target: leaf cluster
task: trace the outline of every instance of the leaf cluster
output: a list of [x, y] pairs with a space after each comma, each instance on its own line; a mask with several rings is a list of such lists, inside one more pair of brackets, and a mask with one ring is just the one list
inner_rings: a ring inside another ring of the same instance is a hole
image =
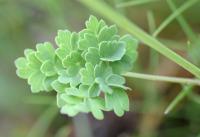
[[25, 57], [18, 58], [15, 62], [17, 69], [17, 75], [23, 79], [27, 79], [33, 93], [36, 93], [42, 91], [51, 91], [55, 90], [57, 93], [57, 104], [61, 109], [61, 113], [66, 114], [70, 116], [74, 116], [80, 112], [88, 113], [91, 112], [96, 119], [104, 119], [103, 111], [110, 111], [114, 110], [115, 114], [119, 116], [123, 116], [124, 112], [129, 110], [129, 100], [126, 91], [129, 88], [125, 86], [125, 78], [121, 75], [133, 68], [133, 64], [137, 57], [137, 49], [138, 41], [129, 35], [125, 35], [121, 37], [117, 34], [117, 28], [115, 25], [109, 26], [102, 20], [98, 20], [95, 16], [90, 16], [89, 20], [86, 23], [86, 28], [79, 32], [71, 32], [67, 30], [59, 30], [55, 40], [58, 47], [55, 49], [51, 43], [47, 42], [36, 45], [36, 50], [29, 49], [25, 50]]

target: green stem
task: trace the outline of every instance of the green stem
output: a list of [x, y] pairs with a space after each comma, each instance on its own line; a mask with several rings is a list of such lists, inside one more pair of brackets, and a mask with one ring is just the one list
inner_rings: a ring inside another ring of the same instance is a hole
[[181, 78], [173, 77], [165, 76], [153, 75], [145, 74], [130, 72], [126, 72], [128, 73], [123, 74], [124, 76], [134, 78], [149, 80], [156, 81], [170, 82], [173, 83], [179, 83], [183, 84], [196, 85], [200, 86], [200, 80], [187, 78]]
[[153, 36], [155, 37], [165, 28], [167, 28], [165, 27], [169, 24], [175, 19], [182, 13], [186, 10], [190, 8], [196, 4], [196, 3], [200, 1], [198, 0], [192, 0], [188, 1], [181, 6], [180, 8], [176, 9], [177, 10], [173, 12], [169, 17], [164, 20], [154, 33]]
[[145, 32], [136, 25], [130, 21], [125, 17], [121, 15], [115, 11], [105, 3], [98, 0], [80, 0], [80, 2], [81, 2], [93, 10], [99, 13], [110, 20], [114, 22], [119, 26], [133, 35], [150, 47], [157, 51], [163, 55], [170, 59], [184, 68], [193, 74], [198, 78], [200, 78], [200, 69], [194, 65], [177, 54], [173, 51], [168, 48], [163, 44], [155, 38], [151, 36]]
[[[80, 114], [76, 116], [73, 118], [73, 123], [75, 128], [76, 134], [77, 137], [91, 137], [93, 136], [92, 133], [89, 122], [88, 115], [86, 114]], [[81, 129], [83, 130], [80, 130]]]
[[174, 108], [175, 108], [176, 105], [187, 95], [188, 95], [189, 91], [190, 92], [193, 87], [194, 86], [188, 85], [190, 86], [185, 86], [183, 89], [177, 96], [169, 105], [166, 109], [164, 113], [167, 114]]
[[194, 101], [194, 102], [199, 104], [200, 106], [200, 98], [199, 94], [195, 93], [196, 92], [191, 92], [188, 96], [190, 100]]
[[147, 17], [149, 30], [150, 34], [154, 34], [153, 33], [156, 29], [156, 23], [154, 15], [152, 11], [150, 9], [147, 13]]
[[159, 0], [133, 0], [135, 1], [130, 1], [117, 4], [116, 7], [118, 8], [122, 8], [132, 6], [146, 4], [152, 2], [156, 2]]
[[[193, 42], [196, 41], [197, 37], [196, 34], [195, 34], [190, 26], [183, 16], [181, 14], [175, 18], [177, 19], [177, 20], [184, 32], [189, 39], [189, 40]], [[167, 4], [168, 4], [170, 9], [171, 9], [174, 14], [177, 10], [175, 3], [174, 4], [173, 0], [166, 0]]]

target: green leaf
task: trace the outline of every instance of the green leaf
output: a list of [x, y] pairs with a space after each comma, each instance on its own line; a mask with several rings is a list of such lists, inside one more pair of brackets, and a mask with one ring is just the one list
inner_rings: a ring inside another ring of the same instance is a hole
[[75, 76], [70, 76], [65, 72], [67, 71], [63, 71], [58, 78], [58, 81], [61, 83], [66, 84], [70, 84], [71, 87], [75, 87], [81, 83], [81, 78], [79, 74], [78, 74]]
[[68, 84], [63, 84], [61, 83], [57, 80], [56, 80], [52, 82], [51, 85], [56, 92], [60, 93], [64, 93], [66, 88], [70, 87], [69, 86]]
[[21, 57], [15, 60], [15, 66], [19, 69], [23, 69], [27, 67], [27, 63], [28, 63], [26, 59], [27, 58]]
[[69, 95], [65, 93], [63, 93], [62, 95], [61, 93], [61, 98], [68, 104], [74, 105], [82, 102], [83, 100], [83, 99], [78, 97]]
[[97, 33], [98, 29], [98, 26], [99, 22], [96, 17], [91, 15], [92, 16], [90, 16], [88, 21], [86, 21], [86, 28], [92, 32], [95, 33]]
[[94, 65], [98, 64], [100, 61], [99, 50], [97, 48], [91, 47], [87, 49], [89, 50], [88, 51], [85, 55], [85, 60], [88, 62], [92, 63]]
[[112, 74], [112, 68], [110, 67], [105, 63], [100, 63], [100, 64], [96, 66], [94, 72], [95, 70], [95, 82], [98, 83], [101, 90], [106, 93], [110, 93], [110, 95], [113, 91], [108, 85], [105, 80], [106, 80], [107, 77]]
[[82, 60], [81, 55], [78, 51], [74, 51], [69, 54], [71, 55], [69, 55], [64, 59], [62, 63], [65, 68], [66, 66], [66, 68], [72, 65], [76, 65], [78, 63]]
[[63, 74], [58, 77], [58, 81], [64, 84], [70, 84], [70, 86], [75, 87], [81, 83], [81, 80], [80, 75], [77, 75], [72, 77], [68, 76], [65, 72], [65, 74]]
[[17, 69], [16, 72], [17, 76], [18, 76], [23, 79], [29, 79], [27, 78], [31, 75], [30, 70], [29, 68], [25, 68], [23, 69]]
[[109, 27], [107, 26], [106, 26], [100, 30], [99, 34], [98, 39], [100, 42], [103, 41], [110, 41], [114, 36], [115, 34], [116, 36], [117, 31], [117, 29], [116, 25], [113, 25]]
[[59, 108], [64, 106], [66, 103], [61, 97], [62, 94], [61, 93], [57, 93], [56, 99], [57, 101], [57, 105]]
[[52, 76], [57, 74], [55, 70], [55, 68], [54, 64], [51, 60], [47, 60], [42, 64], [40, 69], [42, 73], [43, 73], [47, 76]]
[[81, 80], [80, 75], [78, 75], [76, 76], [71, 78], [70, 86], [73, 87], [75, 87], [81, 83]]
[[101, 58], [100, 59], [104, 61], [113, 61], [111, 62], [119, 60], [122, 58], [126, 51], [125, 47], [125, 43], [124, 42], [120, 42], [115, 41], [111, 42], [102, 42], [100, 45], [99, 49], [99, 53]]
[[79, 97], [81, 98], [88, 97], [88, 95], [87, 90], [84, 89], [89, 87], [87, 86], [86, 88], [85, 86], [83, 87], [82, 85], [81, 90], [79, 90], [79, 89], [74, 87], [70, 88], [66, 88], [65, 91], [67, 95], [69, 95]]
[[43, 43], [41, 43], [36, 45], [37, 50], [36, 55], [37, 58], [42, 62], [47, 61], [45, 60], [49, 60], [53, 61], [55, 56], [55, 51], [53, 50], [55, 50], [52, 45], [51, 43], [47, 42]]
[[35, 53], [36, 52], [31, 52], [31, 53], [27, 55], [28, 66], [31, 68], [29, 69], [36, 70], [38, 71], [39, 70], [41, 66], [41, 62], [36, 58]]
[[139, 42], [138, 44], [138, 40], [134, 39], [131, 35], [124, 35], [121, 39], [120, 37], [120, 41], [122, 41], [126, 43], [126, 51], [125, 55], [128, 59], [129, 57], [129, 61], [132, 65], [133, 63], [134, 62], [135, 62], [137, 58], [137, 49]]
[[106, 108], [109, 110], [114, 110], [115, 114], [119, 116], [122, 116], [124, 113], [124, 111], [128, 111], [129, 109], [129, 101], [128, 97], [126, 93], [123, 89], [117, 88], [112, 89], [115, 91], [111, 94], [105, 94], [105, 98]]
[[66, 72], [68, 73], [66, 74], [70, 77], [77, 77], [75, 76], [79, 75], [79, 71], [81, 67], [77, 65], [72, 65], [68, 67]]
[[31, 72], [27, 64], [28, 64], [28, 62], [25, 58], [21, 57], [15, 60], [15, 65], [17, 68], [16, 72], [19, 77], [25, 79], [26, 79], [30, 76]]
[[59, 47], [63, 47], [64, 48], [68, 51], [70, 51], [72, 49], [71, 46], [70, 40], [71, 38], [71, 32], [67, 30], [58, 30], [58, 31], [57, 35], [55, 39], [56, 43]]
[[91, 98], [93, 99], [88, 99], [87, 102], [92, 113], [95, 118], [99, 120], [102, 120], [104, 117], [103, 113], [101, 109], [105, 108], [104, 107], [104, 101], [99, 98]]
[[105, 20], [100, 20], [98, 25], [98, 29], [97, 33], [99, 33], [106, 25], [107, 24], [103, 21]]
[[62, 64], [62, 61], [58, 58], [60, 57], [56, 56], [54, 61], [54, 65], [55, 71], [58, 73], [56, 74], [61, 74], [65, 69]]
[[80, 92], [83, 92], [80, 94], [85, 95], [82, 97], [87, 98], [89, 97], [88, 91], [89, 93], [89, 87], [90, 86], [86, 85], [81, 84], [79, 87]]
[[67, 72], [68, 76], [73, 77], [77, 75], [78, 75], [80, 67], [79, 69], [79, 66], [74, 66], [76, 65], [68, 67]]
[[67, 57], [70, 53], [70, 51], [65, 48], [57, 48], [55, 52], [58, 57], [62, 60]]
[[101, 64], [96, 65], [94, 70], [95, 72], [95, 77], [98, 78], [96, 77], [101, 77], [103, 79], [107, 79], [105, 78], [112, 74], [112, 68], [107, 64], [103, 62], [99, 63]]
[[91, 34], [92, 32], [91, 31], [87, 29], [84, 29], [79, 32], [79, 37], [80, 37], [79, 41], [82, 39], [84, 39], [84, 35], [87, 34]]
[[90, 98], [91, 97], [96, 97], [100, 95], [100, 88], [98, 84], [96, 83], [94, 83], [94, 84], [90, 86], [88, 90]]
[[96, 83], [98, 83], [100, 88], [103, 92], [111, 94], [112, 93], [113, 93], [112, 87], [111, 89], [106, 82], [105, 81], [105, 80], [99, 77], [98, 76], [95, 80]]
[[87, 102], [82, 102], [80, 103], [76, 105], [75, 106], [75, 110], [76, 108], [79, 112], [83, 112], [86, 113], [90, 112], [90, 111], [87, 104], [85, 103]]
[[98, 47], [98, 41], [95, 35], [94, 34], [86, 33], [85, 35], [84, 33], [84, 38], [79, 41], [78, 44], [80, 46], [78, 46], [80, 50], [86, 50], [90, 47]]
[[131, 35], [127, 34], [128, 35], [124, 35], [124, 36], [120, 38], [120, 41], [122, 41], [126, 43], [126, 46], [127, 52], [131, 52], [129, 51], [132, 50], [136, 51], [138, 46], [138, 40], [132, 37]]
[[118, 85], [122, 85], [125, 84], [125, 78], [119, 75], [115, 74], [113, 74], [109, 75], [106, 79], [106, 83], [110, 84], [110, 85], [114, 84]]
[[81, 82], [86, 85], [92, 85], [90, 84], [94, 83], [95, 78], [94, 77], [94, 66], [90, 63], [86, 63], [85, 68], [82, 68], [80, 71], [81, 78]]
[[61, 113], [64, 114], [66, 114], [72, 117], [78, 114], [80, 112], [76, 109], [75, 109], [74, 105], [65, 104], [61, 109]]
[[28, 55], [35, 52], [33, 49], [25, 49], [24, 52], [25, 57], [28, 58]]
[[96, 35], [99, 34], [99, 33], [102, 29], [103, 28], [107, 25], [106, 24], [103, 20], [98, 21], [98, 19], [94, 16], [90, 15], [92, 16], [90, 16], [88, 21], [86, 21], [86, 29], [82, 32], [85, 33], [92, 33]]
[[[133, 67], [133, 62], [129, 57], [125, 55], [121, 60], [115, 62], [111, 62], [110, 64], [114, 73], [118, 74], [122, 74], [126, 72], [131, 70]], [[133, 55], [134, 57], [134, 54]]]
[[70, 116], [74, 116], [80, 112], [88, 113], [89, 111], [89, 110], [86, 104], [82, 102], [82, 103], [77, 104], [75, 105], [71, 105], [67, 104], [65, 105], [61, 108], [61, 112], [62, 114], [66, 114]]
[[78, 46], [79, 36], [79, 34], [75, 32], [73, 32], [71, 36], [70, 43], [70, 44], [72, 48], [72, 50], [77, 50]]
[[71, 77], [69, 77], [65, 69], [64, 71], [63, 71], [59, 74], [58, 81], [63, 84], [69, 84], [71, 80]]
[[53, 75], [55, 76], [46, 77], [44, 81], [43, 82], [43, 86], [46, 92], [47, 91], [52, 91], [53, 89], [52, 85], [51, 87], [52, 82], [56, 80], [57, 79], [57, 75]]
[[43, 83], [45, 79], [45, 75], [43, 74], [39, 71], [36, 72], [31, 74], [32, 75], [28, 78], [28, 82], [31, 86], [31, 89], [33, 93], [36, 93], [40, 91], [44, 90]]

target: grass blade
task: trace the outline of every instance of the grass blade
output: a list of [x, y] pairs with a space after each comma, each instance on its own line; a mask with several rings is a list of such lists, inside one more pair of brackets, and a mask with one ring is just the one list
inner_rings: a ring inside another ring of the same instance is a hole
[[135, 1], [130, 1], [121, 3], [116, 5], [117, 8], [122, 8], [126, 7], [139, 5], [146, 4], [152, 2], [156, 2], [160, 0], [133, 0]]
[[200, 97], [197, 93], [193, 92], [188, 95], [188, 96], [190, 100], [194, 101], [194, 102], [199, 104], [200, 106]]
[[156, 28], [156, 25], [154, 15], [152, 11], [150, 9], [147, 13], [147, 17], [149, 29], [149, 31], [152, 35], [155, 30]]
[[[159, 55], [155, 50], [151, 49], [150, 50], [150, 64], [149, 62], [150, 70], [156, 69], [155, 68], [158, 66], [159, 62]], [[156, 24], [153, 12], [150, 10], [147, 12], [147, 17], [149, 29], [150, 34], [154, 34], [152, 33], [154, 32], [156, 28]]]
[[177, 19], [177, 15], [178, 16], [185, 11], [190, 8], [198, 2], [200, 1], [198, 0], [190, 0], [186, 2], [179, 8], [175, 10], [177, 11], [175, 11], [168, 17], [164, 20], [154, 33], [153, 36], [156, 37], [165, 27], [166, 29], [166, 26], [170, 24], [176, 17]]
[[157, 51], [166, 57], [170, 59], [184, 68], [193, 74], [197, 77], [200, 78], [200, 69], [174, 52], [168, 48], [163, 44], [155, 38], [151, 36], [138, 27], [138, 26], [131, 22], [126, 18], [115, 11], [113, 9], [103, 2], [98, 0], [80, 0], [80, 2], [81, 2], [93, 10], [99, 13], [108, 19], [114, 22], [119, 26], [133, 35], [150, 47]]
[[[189, 40], [193, 42], [196, 41], [197, 38], [195, 33], [194, 33], [192, 29], [182, 15], [180, 15], [176, 17], [177, 20], [184, 32], [189, 39]], [[176, 12], [177, 9], [175, 3], [174, 4], [173, 0], [167, 0], [168, 5], [170, 9], [174, 12]]]
[[188, 95], [188, 93], [192, 91], [193, 86], [192, 85], [188, 85], [183, 88], [183, 89], [177, 96], [169, 105], [166, 109], [164, 113], [167, 114], [174, 109], [177, 105], [184, 97]]

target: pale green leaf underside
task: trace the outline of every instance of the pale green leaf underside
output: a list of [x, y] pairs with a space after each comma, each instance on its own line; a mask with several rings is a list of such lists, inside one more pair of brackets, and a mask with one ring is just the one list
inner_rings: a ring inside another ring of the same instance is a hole
[[100, 45], [99, 49], [100, 59], [104, 61], [112, 61], [112, 62], [120, 60], [122, 58], [126, 51], [125, 47], [125, 43], [124, 42], [120, 42], [114, 41], [112, 42], [102, 42]]

